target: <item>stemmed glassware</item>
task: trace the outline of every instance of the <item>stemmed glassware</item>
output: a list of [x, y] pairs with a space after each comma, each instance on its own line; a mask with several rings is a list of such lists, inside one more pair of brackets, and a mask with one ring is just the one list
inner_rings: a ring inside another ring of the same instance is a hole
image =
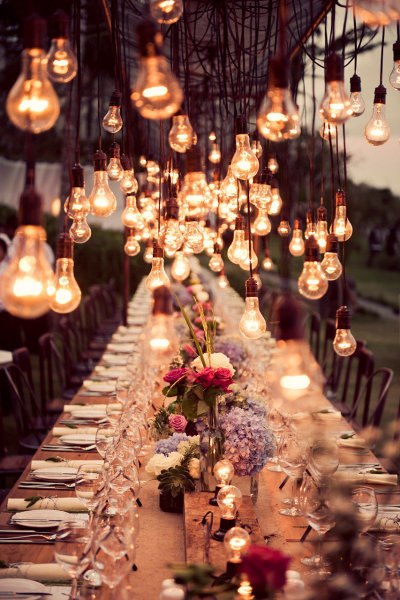
[[324, 479], [333, 475], [337, 471], [339, 464], [339, 450], [335, 441], [330, 439], [321, 439], [315, 441], [310, 448], [308, 462], [308, 470], [317, 483]]
[[72, 586], [70, 599], [73, 600], [77, 597], [77, 591], [78, 579], [90, 564], [91, 560], [91, 553], [92, 531], [87, 522], [82, 520], [77, 520], [73, 521], [65, 521], [60, 524], [57, 530], [54, 548], [55, 560], [70, 576], [72, 580]]
[[361, 486], [353, 489], [352, 492], [351, 499], [354, 511], [354, 515], [358, 523], [361, 534], [366, 533], [371, 526], [376, 522], [378, 511], [378, 504], [374, 489], [368, 486]]
[[293, 432], [287, 431], [282, 437], [278, 445], [277, 452], [278, 462], [284, 472], [288, 475], [292, 483], [292, 490], [291, 495], [293, 499], [293, 504], [287, 508], [280, 509], [280, 514], [293, 517], [303, 515], [299, 505], [299, 500], [297, 494], [297, 481], [301, 479], [306, 465], [307, 450], [305, 446]]
[[[276, 408], [272, 408], [269, 412], [267, 416], [268, 425], [274, 434], [278, 446], [280, 441], [281, 436], [287, 428], [287, 422], [284, 416]], [[275, 456], [270, 458], [269, 463], [274, 463], [267, 467], [269, 471], [280, 472], [283, 470], [278, 463], [278, 458], [275, 454]]]
[[75, 487], [76, 496], [83, 502], [88, 509], [89, 513], [89, 523], [94, 511], [100, 500], [101, 495], [98, 494], [104, 483], [103, 465], [89, 465], [85, 464], [80, 466], [76, 474]]
[[115, 442], [116, 430], [114, 426], [108, 421], [99, 425], [96, 431], [95, 438], [96, 448], [101, 457], [104, 458], [109, 447]]

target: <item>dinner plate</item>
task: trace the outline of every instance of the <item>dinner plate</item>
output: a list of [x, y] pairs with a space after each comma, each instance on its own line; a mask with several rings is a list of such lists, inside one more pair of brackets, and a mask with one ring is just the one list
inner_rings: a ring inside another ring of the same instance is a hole
[[32, 510], [15, 513], [11, 518], [10, 522], [19, 526], [35, 529], [44, 529], [57, 528], [61, 522], [71, 519], [71, 515], [64, 511], [49, 509], [40, 509], [36, 510]]
[[62, 444], [71, 445], [75, 445], [79, 446], [90, 445], [95, 443], [95, 434], [68, 434], [62, 436], [59, 438]]
[[[12, 598], [12, 594], [23, 593], [25, 598], [29, 600], [41, 599], [43, 593], [48, 592], [48, 588], [39, 582], [27, 579], [19, 578], [5, 578], [0, 580], [0, 594], [9, 594]], [[31, 591], [33, 595], [28, 595]]]
[[83, 384], [84, 389], [88, 391], [92, 391], [102, 393], [110, 393], [115, 391], [115, 382], [101, 382], [97, 381], [85, 380]]
[[106, 415], [106, 410], [102, 409], [90, 408], [85, 408], [81, 410], [77, 410], [73, 411], [73, 418], [80, 419], [101, 419], [105, 417]]
[[131, 343], [110, 343], [107, 348], [107, 350], [114, 352], [116, 352], [122, 354], [129, 354], [134, 350], [135, 346], [135, 344]]
[[45, 481], [61, 481], [66, 482], [75, 480], [78, 469], [71, 467], [64, 467], [58, 466], [56, 467], [50, 467], [37, 469], [32, 472], [31, 477], [38, 480]]
[[112, 354], [104, 354], [102, 358], [103, 362], [112, 366], [126, 366], [128, 358], [125, 356], [116, 356]]

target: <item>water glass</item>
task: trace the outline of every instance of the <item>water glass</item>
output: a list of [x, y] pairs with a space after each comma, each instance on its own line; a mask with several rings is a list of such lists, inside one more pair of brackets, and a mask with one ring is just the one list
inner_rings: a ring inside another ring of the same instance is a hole
[[367, 532], [370, 527], [376, 522], [378, 511], [378, 504], [374, 489], [368, 486], [362, 486], [353, 488], [351, 498], [354, 511], [354, 515], [358, 523], [360, 532], [363, 533]]
[[77, 598], [77, 584], [79, 576], [85, 571], [91, 562], [90, 556], [92, 537], [92, 532], [87, 522], [82, 520], [77, 520], [73, 521], [65, 521], [60, 524], [57, 530], [54, 548], [55, 561], [69, 574], [72, 579], [72, 588], [70, 596], [71, 600]]

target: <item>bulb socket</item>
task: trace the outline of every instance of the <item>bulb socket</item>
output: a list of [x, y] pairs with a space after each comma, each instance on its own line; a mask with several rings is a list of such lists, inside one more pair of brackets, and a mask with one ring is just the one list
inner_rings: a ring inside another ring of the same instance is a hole
[[268, 89], [274, 87], [282, 89], [285, 89], [289, 87], [289, 64], [288, 60], [281, 57], [276, 57], [276, 56], [271, 59], [269, 63], [268, 78]]
[[107, 156], [102, 150], [98, 149], [95, 154], [94, 159], [94, 171], [106, 171], [107, 165]]
[[340, 81], [344, 82], [344, 69], [342, 57], [336, 53], [331, 53], [327, 58], [325, 62], [325, 82]]
[[244, 115], [241, 115], [235, 118], [235, 134], [238, 135], [243, 134], [247, 134], [248, 132], [247, 123], [246, 119]]
[[172, 297], [169, 289], [165, 286], [161, 286], [156, 288], [153, 292], [153, 296], [154, 302], [152, 310], [152, 315], [173, 315], [173, 310]]
[[222, 542], [227, 532], [228, 531], [235, 526], [236, 520], [237, 519], [228, 519], [221, 517], [220, 520], [219, 529], [213, 533], [212, 537], [216, 540]]
[[316, 239], [314, 236], [310, 236], [305, 242], [305, 249], [304, 258], [305, 262], [311, 262], [320, 261], [319, 247]]
[[278, 338], [282, 340], [299, 340], [304, 339], [303, 316], [303, 312], [300, 303], [290, 294], [286, 294], [278, 300], [278, 301], [274, 318], [279, 322], [279, 333]]
[[50, 22], [50, 33], [51, 39], [68, 39], [69, 35], [69, 16], [64, 10], [60, 9], [55, 12], [52, 16]]
[[113, 142], [110, 147], [109, 152], [109, 157], [112, 158], [120, 158], [120, 146], [117, 142]]
[[239, 568], [241, 564], [241, 562], [242, 561], [238, 562], [227, 561], [226, 566], [226, 575], [231, 579], [237, 575], [239, 571]]
[[21, 195], [19, 203], [18, 220], [20, 225], [27, 225], [42, 226], [42, 213], [41, 209], [42, 205], [42, 198], [36, 191], [32, 185], [25, 187]]
[[221, 249], [218, 243], [215, 243], [214, 246], [214, 254], [216, 254], [220, 255], [221, 253]]
[[253, 297], [258, 297], [258, 291], [257, 282], [255, 278], [251, 277], [246, 280], [245, 286], [246, 292], [246, 298]]
[[39, 15], [35, 13], [30, 16], [24, 21], [23, 34], [23, 49], [29, 49], [36, 48], [43, 49], [45, 48], [46, 22]]
[[122, 96], [120, 91], [118, 90], [114, 90], [110, 98], [109, 104], [110, 108], [111, 106], [120, 107], [121, 105], [121, 100]]
[[146, 58], [163, 55], [162, 49], [163, 39], [162, 34], [154, 20], [150, 18], [146, 18], [141, 21], [137, 27], [136, 32], [139, 52], [142, 57]]
[[351, 93], [356, 92], [361, 92], [361, 78], [356, 74], [354, 74], [350, 79], [350, 91]]
[[386, 96], [387, 92], [386, 87], [381, 84], [375, 88], [374, 95], [374, 104], [386, 104]]
[[186, 151], [186, 173], [197, 172], [201, 172], [202, 170], [201, 152], [199, 146], [193, 146]]
[[57, 259], [60, 258], [73, 259], [73, 241], [68, 233], [61, 233], [58, 238], [57, 243]]
[[244, 232], [245, 226], [244, 218], [240, 215], [239, 214], [236, 218], [235, 223], [235, 231], [243, 230]]
[[278, 180], [274, 177], [272, 177], [270, 184], [271, 185], [271, 189], [278, 189], [279, 191], [279, 185]]
[[317, 210], [317, 220], [320, 221], [326, 221], [327, 219], [327, 211], [325, 207], [323, 206], [319, 206]]
[[350, 312], [347, 306], [341, 306], [336, 312], [336, 329], [347, 329], [347, 330], [351, 329], [350, 314]]
[[307, 224], [313, 223], [314, 221], [314, 214], [312, 210], [307, 210], [306, 213], [306, 220]]
[[299, 219], [295, 219], [294, 222], [294, 229], [299, 230], [300, 228], [300, 221]]
[[397, 40], [393, 45], [393, 60], [395, 61], [399, 61], [400, 59], [400, 40]]
[[83, 167], [79, 164], [77, 162], [72, 168], [72, 187], [81, 188], [85, 187], [84, 186], [84, 171]]
[[338, 237], [333, 233], [329, 234], [328, 233], [327, 239], [326, 252], [337, 253], [338, 253], [339, 246], [338, 241]]
[[164, 257], [164, 253], [162, 248], [161, 248], [158, 244], [156, 240], [153, 243], [153, 258], [162, 258]]
[[179, 205], [178, 205], [176, 197], [172, 196], [170, 197], [169, 197], [166, 203], [166, 212], [165, 217], [167, 220], [172, 219], [178, 220], [179, 218]]
[[346, 197], [344, 191], [339, 189], [336, 193], [335, 199], [335, 203], [336, 207], [341, 206], [346, 206]]
[[123, 168], [125, 171], [133, 169], [132, 168], [132, 163], [131, 158], [124, 154], [121, 157], [121, 164]]

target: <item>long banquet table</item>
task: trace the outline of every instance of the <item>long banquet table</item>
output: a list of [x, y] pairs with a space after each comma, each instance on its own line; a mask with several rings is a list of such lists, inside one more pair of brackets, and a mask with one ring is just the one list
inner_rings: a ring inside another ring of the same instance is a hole
[[[173, 562], [184, 562], [185, 556], [183, 516], [161, 512], [158, 505], [159, 497], [157, 487], [159, 482], [150, 480], [141, 487], [140, 530], [137, 547], [137, 571], [131, 573], [127, 579], [122, 582], [120, 588], [129, 592], [129, 597], [139, 600], [155, 600], [159, 597], [161, 581], [171, 576], [167, 564]], [[264, 538], [269, 545], [283, 551], [292, 557], [290, 568], [301, 572], [306, 581], [307, 569], [301, 565], [300, 558], [312, 554], [315, 537], [312, 532], [304, 543], [299, 541], [308, 523], [301, 517], [291, 518], [279, 514], [282, 497], [287, 494], [287, 489], [279, 487], [284, 478], [284, 473], [272, 472], [265, 467], [259, 476], [259, 495], [255, 509]], [[31, 562], [36, 564], [54, 562], [53, 546], [49, 544], [9, 544], [5, 545], [0, 543], [0, 559], [8, 563]], [[9, 493], [8, 498], [26, 498], [34, 493], [47, 497], [55, 495], [53, 490], [40, 490], [31, 494], [31, 490], [21, 489], [18, 485], [29, 478], [30, 467], [29, 465]], [[371, 452], [355, 455], [351, 448], [343, 448], [340, 452], [341, 463], [345, 464], [377, 462], [376, 458]], [[79, 391], [71, 402], [75, 404], [93, 404], [106, 403], [110, 397], [101, 395], [88, 397]], [[101, 457], [95, 452], [69, 452], [61, 455], [66, 460], [92, 460]], [[351, 430], [345, 419], [335, 420], [324, 422], [325, 431], [330, 429]], [[330, 406], [330, 402], [321, 394], [312, 396], [312, 407], [320, 410]], [[6, 499], [1, 506], [0, 519], [1, 530], [8, 527], [10, 517]], [[33, 457], [34, 460], [44, 460], [58, 453], [44, 451], [40, 447]], [[63, 497], [75, 497], [74, 489], [55, 493]], [[49, 432], [42, 445], [55, 442], [53, 435]], [[97, 597], [107, 598], [109, 592], [104, 588]], [[143, 458], [141, 470], [145, 479], [144, 467], [147, 458]], [[302, 410], [307, 410], [307, 400], [301, 403]], [[392, 488], [395, 494], [400, 494], [400, 490], [397, 486]], [[59, 421], [65, 418], [65, 413], [60, 416]], [[222, 544], [220, 552], [224, 552]]]

